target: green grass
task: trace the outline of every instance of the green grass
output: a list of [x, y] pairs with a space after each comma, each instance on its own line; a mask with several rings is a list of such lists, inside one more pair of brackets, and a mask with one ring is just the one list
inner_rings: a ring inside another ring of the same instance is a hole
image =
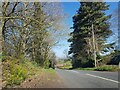
[[110, 65], [105, 65], [103, 66], [98, 67], [94, 70], [99, 71], [118, 71], [119, 67], [118, 69], [118, 66]]
[[73, 67], [71, 66], [64, 66], [60, 67], [57, 68], [61, 69], [71, 69]]
[[103, 66], [99, 66], [95, 68], [75, 68], [78, 70], [82, 70], [95, 71], [118, 71], [119, 70], [118, 66], [112, 65], [105, 65]]
[[77, 68], [77, 70], [86, 70], [93, 71], [97, 68]]
[[50, 68], [51, 69], [42, 69], [42, 72], [53, 74], [57, 73], [56, 72], [54, 69]]
[[64, 66], [57, 67], [60, 69], [68, 69], [72, 68], [72, 64], [71, 61], [68, 61], [64, 62], [62, 61], [58, 64], [63, 64]]

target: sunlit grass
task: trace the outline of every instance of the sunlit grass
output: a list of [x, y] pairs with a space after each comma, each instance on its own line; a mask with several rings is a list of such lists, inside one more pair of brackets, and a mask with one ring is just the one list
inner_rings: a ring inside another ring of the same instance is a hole
[[86, 70], [93, 71], [97, 68], [77, 68], [77, 70]]
[[117, 65], [102, 65], [104, 66], [99, 66], [95, 68], [94, 67], [92, 68], [75, 68], [78, 70], [82, 70], [95, 71], [118, 71], [119, 69]]
[[57, 72], [55, 70], [51, 68], [49, 69], [44, 69], [43, 67], [42, 72], [54, 74]]

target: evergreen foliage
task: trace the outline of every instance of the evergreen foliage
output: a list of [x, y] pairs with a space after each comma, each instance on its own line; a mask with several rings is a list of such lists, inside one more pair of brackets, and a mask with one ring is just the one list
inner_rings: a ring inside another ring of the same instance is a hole
[[[109, 9], [109, 5], [108, 5], [104, 2], [80, 2], [81, 5], [76, 15], [74, 15], [73, 19], [73, 23], [74, 23], [72, 28], [75, 30], [70, 34], [71, 36], [71, 38], [67, 41], [72, 43], [71, 44], [69, 54], [72, 54], [73, 56], [73, 66], [74, 68], [79, 67], [92, 67], [94, 66], [94, 62], [93, 55], [94, 51], [93, 44], [95, 45], [96, 54], [97, 56], [97, 60], [99, 59], [100, 53], [104, 53], [106, 51], [110, 51], [108, 50], [112, 48], [112, 45], [106, 43], [107, 38], [112, 34], [112, 31], [108, 28], [110, 27], [110, 23], [107, 21], [110, 19], [111, 15], [105, 15], [105, 11]], [[93, 42], [92, 25], [93, 25], [95, 40], [94, 44]]]

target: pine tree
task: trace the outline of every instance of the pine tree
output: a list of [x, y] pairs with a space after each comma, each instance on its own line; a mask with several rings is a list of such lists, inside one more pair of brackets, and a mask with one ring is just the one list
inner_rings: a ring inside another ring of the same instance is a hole
[[[94, 62], [93, 55], [96, 54], [98, 56], [95, 58], [99, 58], [98, 57], [103, 50], [105, 50], [110, 47], [105, 47], [106, 40], [112, 33], [113, 32], [109, 29], [110, 23], [109, 25], [108, 19], [112, 16], [110, 15], [106, 16], [105, 13], [105, 11], [109, 9], [109, 5], [108, 5], [104, 2], [80, 2], [81, 5], [77, 13], [73, 18], [73, 22], [74, 22], [73, 27], [74, 31], [71, 34], [71, 38], [67, 41], [71, 42], [71, 47], [69, 53], [69, 54], [73, 54], [73, 67], [89, 67], [94, 66]], [[95, 45], [95, 48], [92, 47]], [[92, 30], [92, 26], [93, 24], [93, 28]], [[94, 37], [93, 39], [93, 35], [94, 33]], [[93, 41], [94, 38], [94, 43]], [[94, 52], [95, 50], [95, 53]]]

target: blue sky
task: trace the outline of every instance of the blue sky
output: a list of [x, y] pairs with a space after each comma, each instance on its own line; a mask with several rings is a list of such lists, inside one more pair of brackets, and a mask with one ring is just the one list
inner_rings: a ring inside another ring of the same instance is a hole
[[[67, 14], [67, 19], [66, 17], [65, 22], [68, 28], [72, 27], [73, 23], [72, 18], [77, 12], [75, 12], [79, 9], [80, 5], [79, 2], [61, 2], [61, 4], [65, 13]], [[59, 44], [62, 44], [60, 46], [56, 47], [53, 48], [53, 50], [56, 54], [56, 56], [60, 58], [64, 58], [65, 56], [63, 52], [65, 51], [63, 50], [69, 50], [70, 43], [67, 42], [67, 39], [65, 39], [59, 42]], [[118, 9], [118, 3], [116, 2], [108, 2], [106, 3], [110, 5], [108, 12], [107, 10], [106, 13], [108, 15], [114, 13], [114, 9], [115, 11], [117, 7]], [[68, 31], [69, 33], [73, 31], [72, 29], [68, 29]], [[108, 40], [111, 42], [110, 40], [113, 40], [111, 39]]]

